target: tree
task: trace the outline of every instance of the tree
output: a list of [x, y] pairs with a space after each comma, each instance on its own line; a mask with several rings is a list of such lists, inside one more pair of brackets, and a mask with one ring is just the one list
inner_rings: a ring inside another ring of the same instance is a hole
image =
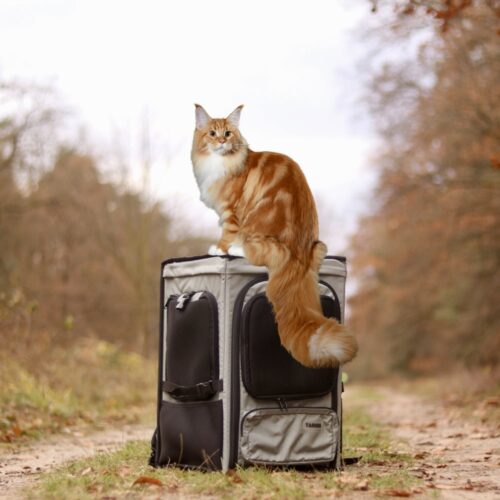
[[[4, 107], [0, 109], [0, 209], [0, 333], [3, 339], [3, 348], [20, 355], [29, 350], [38, 354], [52, 342], [65, 343], [86, 335], [96, 336], [148, 354], [156, 348], [158, 314], [160, 262], [166, 257], [177, 255], [180, 250], [196, 253], [203, 251], [208, 244], [202, 240], [187, 236], [179, 240], [169, 238], [170, 217], [159, 204], [148, 199], [147, 186], [137, 189], [103, 180], [99, 163], [90, 152], [63, 145], [56, 135], [47, 133], [57, 125], [58, 107], [47, 104], [21, 86], [19, 92], [5, 94]], [[150, 161], [145, 157], [145, 173]]]
[[[497, 81], [500, 70], [500, 47], [494, 26], [497, 21], [489, 6], [472, 3], [448, 20], [447, 29], [436, 29], [432, 37], [423, 44], [414, 59], [388, 64], [372, 77], [369, 88], [372, 112], [378, 119], [381, 147], [375, 161], [380, 173], [373, 212], [363, 220], [352, 243], [354, 272], [358, 282], [358, 291], [351, 301], [354, 328], [364, 336], [372, 359], [365, 358], [366, 367], [372, 370], [394, 369], [421, 372], [436, 370], [458, 363], [473, 365], [498, 364], [500, 352], [498, 306], [500, 299], [500, 210], [498, 156], [500, 149], [500, 90]], [[398, 36], [411, 37], [412, 32], [399, 29]]]

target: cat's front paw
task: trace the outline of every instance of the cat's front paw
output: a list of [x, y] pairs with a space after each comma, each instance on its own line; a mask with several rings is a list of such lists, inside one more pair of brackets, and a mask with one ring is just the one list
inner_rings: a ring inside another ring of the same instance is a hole
[[233, 244], [234, 245], [230, 245], [228, 249], [228, 254], [232, 256], [242, 257], [246, 257], [245, 256], [244, 250], [242, 246]]
[[209, 255], [216, 256], [225, 255], [224, 251], [218, 247], [219, 246], [213, 244], [209, 247], [208, 252]]

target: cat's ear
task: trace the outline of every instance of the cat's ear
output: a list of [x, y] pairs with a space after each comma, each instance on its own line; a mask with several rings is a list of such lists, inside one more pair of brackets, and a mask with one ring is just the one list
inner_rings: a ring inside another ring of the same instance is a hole
[[198, 104], [195, 104], [196, 128], [200, 129], [204, 128], [211, 119], [211, 118], [202, 106]]
[[239, 127], [240, 116], [243, 105], [240, 105], [233, 111], [227, 116], [226, 120], [236, 127]]

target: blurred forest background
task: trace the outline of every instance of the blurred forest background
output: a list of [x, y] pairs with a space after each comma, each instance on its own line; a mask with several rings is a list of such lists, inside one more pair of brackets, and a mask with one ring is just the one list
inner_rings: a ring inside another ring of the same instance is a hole
[[[160, 262], [169, 256], [205, 254], [209, 241], [194, 236], [172, 239], [170, 235], [171, 215], [156, 201], [152, 201], [144, 185], [133, 190], [126, 180], [132, 166], [124, 163], [120, 153], [101, 158], [83, 146], [61, 139], [61, 130], [70, 118], [53, 89], [13, 82], [0, 82], [0, 340], [0, 441], [10, 441], [26, 435], [36, 436], [49, 431], [59, 431], [67, 425], [99, 422], [106, 418], [135, 422], [143, 417], [152, 418], [155, 392]], [[146, 123], [143, 141], [142, 177], [147, 180], [150, 161]]]
[[[367, 84], [367, 101], [381, 140], [372, 162], [379, 175], [371, 212], [361, 220], [348, 253], [358, 289], [351, 301], [351, 327], [359, 334], [362, 347], [357, 367], [367, 378], [393, 371], [417, 374], [435, 373], [454, 367], [491, 367], [499, 365], [500, 350], [500, 5], [498, 1], [407, 0], [398, 4], [383, 26], [373, 34], [377, 50], [382, 51], [389, 45], [405, 47], [410, 55], [371, 72]], [[395, 2], [372, 2], [374, 12]], [[409, 50], [408, 40], [412, 40], [414, 50]]]
[[[356, 289], [349, 302], [350, 326], [360, 338], [360, 356], [347, 371], [359, 377], [371, 378], [395, 373], [428, 375], [456, 368], [496, 368], [500, 353], [500, 65], [500, 7], [497, 1], [437, 0], [380, 1], [367, 2], [367, 13], [377, 25], [362, 34], [372, 39], [372, 49], [360, 66], [365, 88], [362, 112], [371, 114], [380, 139], [371, 161], [379, 176], [369, 212], [362, 218], [346, 252]], [[130, 167], [118, 154], [112, 159], [115, 175], [109, 176], [99, 155], [81, 145], [61, 139], [60, 129], [70, 119], [54, 90], [17, 81], [5, 81], [0, 83], [0, 369], [3, 383], [0, 402], [6, 410], [0, 422], [0, 437], [7, 440], [39, 427], [54, 425], [54, 420], [30, 419], [30, 424], [22, 423], [22, 410], [28, 414], [40, 404], [63, 421], [74, 418], [94, 418], [80, 404], [110, 407], [143, 402], [145, 389], [153, 387], [157, 332], [159, 265], [165, 257], [204, 253], [209, 243], [193, 235], [172, 239], [169, 229], [173, 214], [141, 188], [131, 189], [124, 179]], [[385, 49], [396, 46], [409, 47], [404, 58], [379, 64]], [[106, 392], [99, 370], [116, 370], [114, 393]], [[150, 168], [146, 137], [142, 165], [144, 177]], [[116, 386], [133, 384], [137, 391], [123, 391], [123, 402]]]

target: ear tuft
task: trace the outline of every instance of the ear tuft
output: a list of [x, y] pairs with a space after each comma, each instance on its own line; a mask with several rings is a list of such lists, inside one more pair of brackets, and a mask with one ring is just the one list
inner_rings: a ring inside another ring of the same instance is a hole
[[202, 106], [198, 104], [195, 104], [195, 108], [196, 126], [197, 129], [201, 129], [205, 127], [207, 123], [211, 120], [211, 118]]
[[240, 105], [233, 111], [227, 116], [226, 120], [228, 121], [236, 127], [239, 127], [240, 116], [243, 105]]

